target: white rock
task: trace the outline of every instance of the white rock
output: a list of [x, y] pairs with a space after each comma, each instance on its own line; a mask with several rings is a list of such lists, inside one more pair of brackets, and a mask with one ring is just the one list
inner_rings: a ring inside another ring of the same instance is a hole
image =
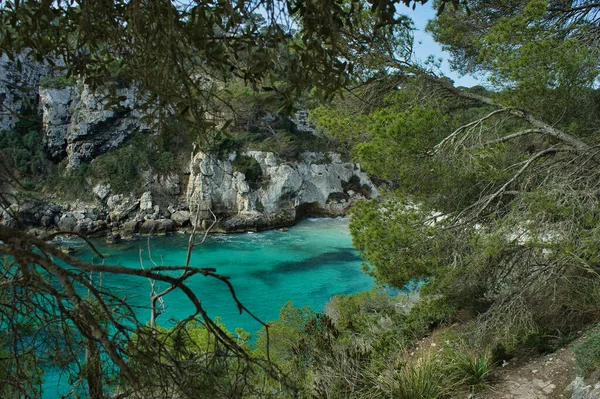
[[[368, 176], [361, 171], [359, 165], [343, 163], [339, 154], [328, 154], [331, 164], [312, 163], [325, 159], [322, 153], [307, 153], [301, 158], [305, 160], [295, 163], [283, 163], [271, 152], [247, 151], [245, 155], [253, 157], [259, 164], [263, 173], [263, 181], [257, 189], [251, 189], [251, 185], [247, 182], [243, 173], [233, 172], [232, 163], [236, 156], [231, 154], [224, 161], [215, 156], [200, 152], [192, 156], [190, 164], [190, 175], [186, 196], [189, 209], [193, 214], [200, 208], [199, 222], [213, 219], [211, 211], [226, 219], [231, 218], [253, 220], [261, 213], [268, 219], [280, 218], [282, 214], [289, 218], [295, 217], [297, 208], [306, 205], [314, 209], [321, 209], [323, 214], [338, 215], [344, 214], [354, 198], [364, 198], [363, 193], [369, 198], [377, 197], [378, 193]], [[345, 187], [352, 178], [361, 186], [361, 194]], [[330, 199], [336, 193], [335, 200]]]
[[141, 211], [152, 212], [153, 210], [153, 202], [152, 195], [150, 191], [146, 191], [148, 192], [144, 192], [140, 198], [140, 209]]
[[96, 197], [101, 201], [105, 200], [111, 192], [111, 188], [110, 184], [102, 185], [104, 184], [98, 184], [93, 188], [93, 192]]
[[111, 209], [113, 209], [117, 207], [119, 203], [123, 200], [123, 195], [117, 194], [118, 195], [113, 195], [108, 198], [107, 202], [107, 206]]

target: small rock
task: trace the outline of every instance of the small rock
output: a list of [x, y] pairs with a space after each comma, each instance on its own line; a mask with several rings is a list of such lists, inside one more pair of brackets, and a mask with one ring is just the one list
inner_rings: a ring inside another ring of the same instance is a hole
[[107, 201], [107, 205], [110, 209], [114, 209], [122, 200], [123, 199], [123, 195], [116, 194], [118, 195], [113, 195], [109, 197]]
[[108, 244], [116, 244], [120, 242], [121, 240], [121, 235], [119, 234], [108, 234], [105, 240]]
[[111, 187], [110, 184], [102, 185], [104, 184], [98, 184], [93, 188], [93, 192], [100, 201], [104, 201], [107, 198], [111, 191]]

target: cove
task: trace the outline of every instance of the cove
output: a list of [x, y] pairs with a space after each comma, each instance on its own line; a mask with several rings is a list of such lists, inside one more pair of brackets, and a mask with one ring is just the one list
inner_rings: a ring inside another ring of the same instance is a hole
[[[368, 290], [374, 286], [374, 280], [361, 271], [361, 259], [357, 251], [353, 248], [347, 218], [324, 219], [306, 219], [285, 231], [274, 230], [255, 233], [210, 235], [203, 244], [195, 248], [190, 265], [200, 267], [215, 267], [219, 274], [229, 276], [238, 297], [247, 308], [263, 321], [278, 319], [280, 308], [290, 300], [297, 307], [309, 306], [316, 311], [323, 311], [325, 305], [333, 295], [348, 294]], [[197, 276], [189, 281], [189, 285], [199, 298], [210, 317], [219, 317], [230, 332], [239, 327], [253, 334], [259, 330], [260, 324], [245, 314], [240, 315], [225, 284], [212, 278]], [[140, 321], [147, 321], [149, 317], [149, 298], [150, 287], [147, 279], [104, 274], [103, 285], [112, 287], [112, 292], [127, 298], [130, 304], [136, 307]], [[145, 267], [153, 266], [148, 257], [148, 240], [144, 238], [139, 241], [108, 245], [100, 242], [96, 243], [98, 249], [106, 258], [104, 264], [140, 268], [139, 251], [141, 247]], [[184, 265], [188, 239], [187, 234], [164, 237], [151, 237], [149, 243], [154, 262], [166, 265]], [[174, 291], [164, 297], [166, 312], [157, 319], [157, 324], [170, 328], [174, 323], [169, 319], [181, 319], [189, 315], [194, 309], [182, 292]], [[58, 381], [58, 376], [47, 373], [44, 385], [44, 398], [58, 398], [57, 385], [64, 392], [64, 381]], [[99, 262], [99, 257], [79, 242], [71, 242], [67, 245], [79, 247], [76, 254], [81, 260]]]

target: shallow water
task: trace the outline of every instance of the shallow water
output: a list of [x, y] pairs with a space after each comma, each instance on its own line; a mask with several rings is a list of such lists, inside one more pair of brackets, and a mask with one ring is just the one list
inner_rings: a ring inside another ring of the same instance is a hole
[[[194, 250], [190, 265], [201, 267], [215, 267], [219, 274], [230, 276], [238, 297], [247, 308], [264, 321], [277, 319], [281, 307], [290, 300], [297, 307], [310, 306], [313, 310], [322, 311], [329, 298], [338, 294], [347, 294], [371, 289], [374, 280], [361, 271], [361, 260], [356, 250], [352, 247], [347, 218], [331, 219], [307, 219], [285, 232], [277, 230], [263, 232], [228, 235], [213, 235]], [[252, 334], [260, 328], [259, 324], [246, 314], [240, 315], [225, 285], [221, 281], [197, 275], [188, 284], [201, 300], [210, 317], [219, 316], [230, 332], [239, 326]], [[137, 277], [120, 276], [116, 277], [105, 274], [102, 283], [114, 287], [112, 291], [129, 298], [130, 304], [141, 306], [138, 315], [141, 321], [149, 320], [149, 284], [147, 280]], [[106, 257], [105, 264], [140, 268], [139, 251], [142, 247], [145, 267], [151, 266], [147, 251], [148, 241], [144, 240], [116, 245], [99, 244], [98, 248]], [[187, 247], [188, 236], [152, 237], [149, 241], [153, 259], [157, 264], [172, 265], [184, 265]], [[186, 317], [193, 311], [193, 307], [182, 293], [177, 290], [165, 296], [166, 313], [158, 317], [158, 324], [166, 327], [173, 326], [169, 318], [180, 319]], [[56, 387], [56, 376], [47, 376], [44, 398], [57, 397], [50, 387]], [[75, 254], [80, 258], [89, 261], [93, 258], [91, 251], [83, 248]]]

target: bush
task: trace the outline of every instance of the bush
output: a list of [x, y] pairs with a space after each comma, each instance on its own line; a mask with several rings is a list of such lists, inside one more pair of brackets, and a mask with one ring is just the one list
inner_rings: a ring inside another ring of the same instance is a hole
[[252, 157], [242, 154], [238, 154], [232, 164], [234, 172], [239, 172], [244, 174], [246, 181], [252, 189], [257, 189], [262, 181], [263, 175], [261, 167], [258, 161]]
[[585, 376], [588, 376], [596, 372], [600, 371], [600, 323], [598, 326], [589, 332], [585, 338], [573, 346], [573, 350], [575, 354], [576, 364], [581, 373]]
[[4, 166], [12, 168], [18, 172], [18, 176], [15, 176], [26, 189], [32, 189], [45, 180], [41, 177], [47, 173], [51, 163], [45, 158], [43, 143], [40, 134], [41, 121], [38, 114], [31, 110], [26, 110], [19, 115], [19, 119], [12, 130], [7, 130], [0, 132], [0, 157], [2, 158]]
[[447, 396], [449, 392], [448, 383], [444, 371], [437, 362], [428, 357], [422, 358], [415, 362], [406, 364], [397, 371], [394, 379], [391, 397], [401, 399], [438, 399]]
[[419, 339], [426, 335], [431, 330], [441, 324], [449, 321], [456, 311], [453, 307], [441, 299], [423, 299], [412, 308], [402, 328], [403, 335], [415, 339]]
[[493, 365], [493, 360], [491, 355], [486, 351], [480, 351], [469, 348], [462, 343], [457, 346], [446, 350], [444, 356], [449, 374], [454, 381], [463, 384], [467, 384], [472, 387], [477, 388], [482, 388], [487, 385], [488, 377]]
[[148, 144], [144, 137], [133, 137], [131, 142], [117, 149], [108, 152], [96, 158], [90, 163], [88, 174], [96, 180], [110, 182], [112, 190], [116, 193], [126, 194], [132, 192], [136, 192], [141, 190], [141, 172], [146, 169], [150, 168], [149, 161], [150, 157]]
[[40, 79], [39, 85], [41, 88], [52, 89], [63, 89], [67, 87], [71, 87], [77, 85], [77, 79], [74, 77], [68, 77], [64, 75], [60, 75], [62, 76], [46, 77]]

